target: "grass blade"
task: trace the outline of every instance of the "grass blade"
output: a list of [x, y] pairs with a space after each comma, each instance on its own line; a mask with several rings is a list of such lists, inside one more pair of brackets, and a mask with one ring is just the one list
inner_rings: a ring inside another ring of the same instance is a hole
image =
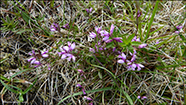
[[[94, 90], [90, 90], [86, 91], [87, 95], [89, 93], [96, 92], [105, 91], [114, 89], [111, 87], [105, 87], [107, 88], [103, 88]], [[70, 95], [62, 99], [57, 105], [61, 105], [59, 104], [61, 103], [67, 99], [71, 97], [78, 96], [78, 95], [82, 95], [83, 93], [84, 92], [80, 92], [76, 93], [72, 94], [74, 95]]]
[[160, 1], [158, 1], [160, 0], [156, 1], [156, 3], [151, 17], [150, 22], [149, 22], [147, 31], [145, 39], [146, 41], [149, 36], [150, 29], [152, 25], [155, 15], [156, 12], [158, 8], [158, 5]]

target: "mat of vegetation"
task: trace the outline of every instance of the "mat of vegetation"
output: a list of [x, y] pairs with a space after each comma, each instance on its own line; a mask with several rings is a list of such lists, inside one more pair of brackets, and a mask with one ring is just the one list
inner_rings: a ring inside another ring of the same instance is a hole
[[124, 1], [108, 0], [104, 1], [72, 0], [18, 0], [2, 0], [0, 9], [1, 13], [0, 56], [0, 87], [1, 103], [7, 105], [19, 104], [20, 105], [127, 105], [173, 105], [183, 105], [186, 101], [186, 8], [186, 1]]

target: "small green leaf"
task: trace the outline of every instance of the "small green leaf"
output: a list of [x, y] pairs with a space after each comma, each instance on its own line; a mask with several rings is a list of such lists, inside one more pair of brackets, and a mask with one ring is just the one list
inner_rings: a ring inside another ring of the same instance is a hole
[[29, 15], [28, 15], [24, 12], [22, 11], [21, 15], [24, 21], [25, 20], [28, 24], [30, 19]]
[[21, 93], [19, 96], [19, 102], [23, 102], [24, 100], [23, 95]]
[[98, 75], [101, 80], [103, 78], [101, 73], [102, 72], [98, 71]]
[[137, 46], [141, 44], [141, 42], [134, 41], [130, 43], [133, 44], [131, 45]]
[[129, 105], [134, 105], [134, 104], [132, 100], [128, 94], [123, 90], [120, 89], [120, 91], [122, 91], [125, 96], [127, 100]]
[[134, 37], [135, 35], [135, 33], [133, 33], [133, 34], [129, 36], [127, 40], [127, 44], [129, 44]]

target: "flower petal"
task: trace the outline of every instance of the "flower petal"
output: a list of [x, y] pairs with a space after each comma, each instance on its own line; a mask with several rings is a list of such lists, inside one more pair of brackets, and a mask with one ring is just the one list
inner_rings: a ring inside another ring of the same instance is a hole
[[35, 61], [34, 64], [40, 65], [41, 63], [39, 61]]
[[123, 42], [121, 37], [115, 37], [117, 38], [112, 38], [118, 42], [122, 43]]
[[46, 58], [50, 55], [46, 54], [41, 55], [45, 58]]
[[91, 31], [89, 37], [94, 38], [96, 37], [96, 33], [92, 32]]
[[114, 40], [110, 39], [105, 41], [107, 43], [113, 42], [112, 41]]
[[63, 54], [61, 58], [62, 59], [64, 59], [68, 56], [65, 54]]
[[106, 36], [103, 38], [103, 41], [107, 41], [109, 38], [110, 37]]
[[115, 27], [114, 26], [112, 23], [110, 30], [110, 34], [111, 36], [113, 32]]
[[139, 48], [143, 48], [147, 46], [147, 44], [142, 44], [137, 47]]
[[126, 60], [126, 56], [123, 52], [121, 56], [122, 56], [122, 59]]
[[71, 48], [72, 50], [75, 49], [75, 43], [73, 43], [72, 45], [71, 43]]
[[84, 99], [90, 100], [91, 102], [92, 99], [90, 97], [84, 96]]
[[67, 52], [69, 52], [70, 48], [68, 46], [64, 46], [63, 49], [64, 50]]
[[124, 62], [124, 60], [119, 60], [116, 62], [123, 64]]

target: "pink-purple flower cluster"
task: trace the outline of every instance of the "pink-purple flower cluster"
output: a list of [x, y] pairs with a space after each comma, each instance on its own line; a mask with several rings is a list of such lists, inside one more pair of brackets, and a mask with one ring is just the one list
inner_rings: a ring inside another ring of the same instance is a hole
[[[134, 48], [133, 53], [129, 52], [130, 56], [131, 56], [131, 60], [127, 60], [127, 58], [125, 54], [123, 53], [117, 57], [120, 58], [117, 62], [122, 64], [125, 63], [127, 64], [127, 69], [130, 70], [137, 70], [135, 69], [139, 70], [137, 71], [142, 70], [140, 69], [145, 67], [143, 65], [138, 63], [138, 64], [135, 63], [134, 60], [135, 62], [137, 55], [136, 57], [136, 53], [137, 53], [135, 49]], [[140, 38], [137, 38], [135, 35], [134, 38], [130, 41], [134, 42], [132, 41], [140, 42]], [[146, 44], [142, 44], [137, 47], [140, 48], [140, 49], [145, 47], [148, 45]]]
[[[97, 33], [96, 35], [96, 33], [92, 32], [91, 31], [89, 36], [92, 38], [96, 38], [97, 34], [100, 35], [99, 34], [104, 38], [102, 40], [106, 42], [107, 43], [109, 43], [113, 41], [114, 39], [117, 43], [118, 42], [122, 43], [123, 42], [121, 37], [112, 38], [112, 35], [115, 27], [112, 23], [110, 30], [110, 33], [105, 30], [100, 30], [103, 28], [101, 27], [95, 27], [95, 29]], [[112, 39], [109, 39], [110, 38]]]
[[30, 64], [35, 64], [34, 68], [35, 67], [37, 67], [41, 65], [41, 62], [38, 60], [40, 56], [44, 58], [46, 58], [50, 55], [48, 55], [48, 50], [44, 49], [44, 50], [40, 52], [39, 50], [40, 53], [38, 54], [36, 54], [34, 50], [31, 51], [33, 52], [28, 54], [32, 56], [32, 57], [28, 59], [28, 62], [30, 62]]
[[117, 62], [122, 64], [125, 63], [127, 64], [127, 69], [130, 70], [130, 69], [135, 70], [137, 68], [138, 71], [142, 69], [140, 68], [144, 68], [145, 67], [141, 64], [137, 64], [133, 62], [135, 61], [137, 56], [136, 55], [136, 50], [133, 50], [133, 55], [130, 51], [130, 55], [132, 56], [131, 60], [127, 60], [127, 58], [125, 54], [123, 53], [117, 57], [120, 58]]
[[114, 25], [112, 24], [110, 29], [110, 33], [105, 30], [100, 30], [103, 28], [101, 27], [96, 27], [98, 26], [95, 27], [96, 33], [95, 32], [91, 32], [89, 33], [89, 37], [94, 38], [98, 37], [98, 38], [102, 37], [102, 40], [99, 40], [95, 45], [95, 50], [94, 48], [90, 48], [89, 51], [94, 53], [99, 51], [100, 50], [106, 50], [105, 45], [102, 45], [101, 41], [102, 43], [102, 41], [108, 43], [109, 43], [115, 40], [117, 42], [122, 43], [123, 42], [121, 37], [117, 37], [113, 38], [112, 36], [114, 29]]
[[71, 61], [71, 58], [75, 63], [75, 57], [72, 53], [71, 55], [73, 49], [74, 51], [75, 48], [75, 43], [66, 42], [68, 43], [68, 46], [66, 46], [60, 47], [60, 51], [62, 52], [58, 52], [59, 56], [61, 56], [61, 59], [68, 59], [66, 60]]

